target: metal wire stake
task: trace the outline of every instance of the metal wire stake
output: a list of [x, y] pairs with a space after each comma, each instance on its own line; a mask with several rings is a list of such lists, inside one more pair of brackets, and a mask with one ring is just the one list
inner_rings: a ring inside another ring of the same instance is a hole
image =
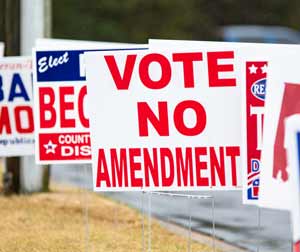
[[[170, 215], [171, 215], [170, 211], [167, 211], [167, 223], [170, 224], [171, 224], [171, 219]], [[170, 244], [171, 243], [167, 242], [167, 248], [166, 252], [169, 252]]]
[[148, 252], [151, 252], [151, 193], [148, 193]]
[[[262, 232], [261, 231], [261, 210], [259, 206], [258, 208], [258, 233]], [[260, 250], [260, 240], [258, 240], [257, 247], [257, 252], [261, 251]]]
[[114, 220], [113, 219], [114, 223], [114, 229], [113, 229], [115, 233], [114, 232], [114, 237], [113, 241], [115, 246], [117, 247], [117, 241], [118, 243], [117, 237], [119, 225], [118, 210], [119, 201], [117, 199], [116, 202], [117, 203], [113, 210]]
[[216, 237], [215, 222], [215, 199], [213, 195], [212, 200], [212, 230], [213, 234], [212, 232], [213, 244], [213, 252], [216, 252], [216, 245], [215, 241]]
[[142, 190], [141, 198], [141, 202], [142, 218], [142, 251], [145, 252], [145, 231], [144, 216], [145, 215], [144, 208], [144, 196], [145, 192], [143, 191]]
[[[86, 252], [90, 251], [89, 250], [89, 243], [90, 235], [89, 220], [89, 216], [88, 199], [88, 184], [85, 189], [84, 195], [85, 201], [84, 213], [85, 221], [85, 234]], [[85, 166], [84, 164], [85, 175], [87, 179], [88, 177], [88, 171], [89, 167], [87, 163]]]
[[191, 198], [189, 197], [187, 198], [188, 202], [188, 209], [189, 221], [188, 236], [188, 246], [187, 251], [190, 252], [191, 252], [191, 218], [192, 220], [191, 215]]

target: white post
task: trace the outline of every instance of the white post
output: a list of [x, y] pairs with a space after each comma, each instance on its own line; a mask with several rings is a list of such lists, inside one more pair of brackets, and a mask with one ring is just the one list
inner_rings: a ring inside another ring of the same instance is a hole
[[50, 36], [51, 26], [51, 0], [21, 0], [21, 44], [21, 55], [32, 55], [32, 49], [35, 44], [35, 40], [38, 38], [44, 38]]
[[[40, 38], [49, 37], [51, 28], [51, 0], [21, 0], [20, 20], [21, 24], [21, 35], [20, 33], [21, 39], [20, 43], [21, 49], [21, 55], [32, 55], [32, 48], [34, 47], [36, 38]], [[21, 158], [20, 167], [20, 180], [21, 190], [25, 192], [32, 192], [41, 191], [43, 186], [43, 167], [35, 165], [34, 156], [27, 156]]]

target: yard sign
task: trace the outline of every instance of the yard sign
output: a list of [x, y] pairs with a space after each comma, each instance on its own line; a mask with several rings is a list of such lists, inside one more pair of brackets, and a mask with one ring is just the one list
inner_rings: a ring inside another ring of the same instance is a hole
[[35, 108], [35, 118], [36, 162], [40, 164], [65, 163], [89, 163], [91, 159], [89, 123], [89, 119], [85, 109], [86, 97], [85, 69], [82, 63], [82, 57], [85, 50], [37, 50], [33, 52], [34, 64], [34, 86]]
[[4, 55], [4, 43], [2, 42], [0, 42], [0, 57], [3, 57]]
[[260, 206], [270, 208], [291, 210], [292, 206], [291, 179], [290, 171], [287, 160], [287, 143], [284, 136], [285, 130], [285, 121], [289, 116], [300, 113], [299, 96], [300, 98], [300, 77], [298, 67], [298, 62], [299, 50], [298, 46], [294, 46], [291, 50], [286, 50], [278, 60], [271, 60], [269, 63], [268, 78], [266, 92], [264, 128], [263, 136], [262, 161], [261, 184], [260, 188], [259, 201]]
[[285, 141], [286, 145], [287, 153], [288, 166], [290, 171], [291, 183], [290, 192], [292, 196], [291, 214], [292, 220], [293, 234], [294, 248], [293, 252], [300, 252], [300, 114], [296, 114], [287, 118], [285, 122]]
[[204, 46], [198, 50], [184, 48], [163, 51], [157, 50], [151, 51], [87, 52], [84, 59], [86, 63], [88, 92], [87, 107], [90, 115], [94, 180], [94, 187], [95, 191], [140, 190], [196, 190], [218, 189], [222, 190], [237, 189], [241, 187], [240, 170], [240, 122], [240, 86], [241, 80], [239, 72], [240, 61], [235, 50], [222, 48], [209, 49]]
[[161, 48], [175, 48], [179, 49], [188, 46], [191, 48], [198, 49], [204, 46], [212, 49], [220, 47], [237, 50], [241, 62], [240, 73], [242, 81], [240, 82], [241, 92], [241, 114], [242, 112], [241, 134], [242, 138], [241, 143], [241, 158], [243, 193], [243, 204], [257, 205], [259, 197], [260, 176], [261, 168], [261, 155], [263, 131], [264, 109], [264, 104], [266, 93], [268, 63], [267, 61], [272, 59], [275, 60], [285, 56], [286, 52], [293, 52], [298, 46], [275, 45], [267, 44], [239, 43], [217, 42], [185, 41], [167, 40], [155, 40], [151, 39], [149, 42], [149, 48], [154, 50]]
[[33, 110], [32, 83], [32, 60], [28, 57], [6, 57], [4, 58], [0, 58], [0, 156], [15, 156], [34, 155], [34, 133]]

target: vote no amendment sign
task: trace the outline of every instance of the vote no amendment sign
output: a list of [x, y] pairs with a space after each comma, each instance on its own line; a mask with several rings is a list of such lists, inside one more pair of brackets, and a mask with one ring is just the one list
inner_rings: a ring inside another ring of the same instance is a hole
[[234, 50], [206, 50], [204, 46], [201, 50], [176, 49], [164, 51], [150, 51], [146, 50], [134, 51], [89, 52], [85, 54], [87, 85], [87, 108], [90, 119], [93, 170], [94, 174], [94, 189], [98, 191], [106, 190], [152, 190], [237, 189], [241, 186], [240, 172], [240, 75], [237, 74], [239, 61]]

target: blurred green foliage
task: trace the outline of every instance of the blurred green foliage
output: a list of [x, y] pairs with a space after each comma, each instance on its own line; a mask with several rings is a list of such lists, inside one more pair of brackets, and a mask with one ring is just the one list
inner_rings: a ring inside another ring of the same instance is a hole
[[254, 0], [250, 1], [236, 0], [119, 0], [53, 0], [53, 37], [59, 38], [112, 41], [145, 43], [148, 38], [191, 39], [206, 40], [217, 39], [217, 28], [224, 25], [241, 24], [280, 25], [287, 26], [298, 29], [300, 24], [300, 0]]

